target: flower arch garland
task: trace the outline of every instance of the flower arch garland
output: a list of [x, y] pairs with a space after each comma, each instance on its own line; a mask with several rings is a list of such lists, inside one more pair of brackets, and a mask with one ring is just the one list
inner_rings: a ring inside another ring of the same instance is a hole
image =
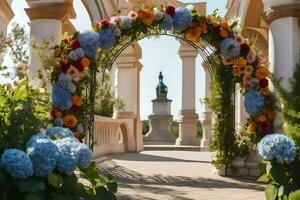
[[[223, 86], [221, 90], [213, 95], [220, 97], [215, 103], [221, 105], [229, 103], [229, 106], [213, 110], [216, 114], [218, 122], [213, 131], [219, 130], [219, 134], [215, 134], [215, 137], [226, 135], [214, 141], [221, 144], [216, 148], [224, 152], [218, 157], [234, 156], [229, 147], [224, 147], [234, 143], [234, 124], [227, 128], [225, 121], [232, 120], [227, 116], [221, 114], [229, 109], [232, 114], [231, 95], [234, 90], [228, 91], [228, 86], [232, 87], [236, 83], [240, 83], [245, 97], [245, 107], [249, 117], [245, 130], [251, 135], [261, 139], [265, 134], [272, 133], [273, 122], [276, 117], [267, 78], [269, 74], [266, 63], [252, 41], [244, 38], [235, 31], [236, 22], [229, 23], [229, 21], [214, 14], [207, 16], [200, 15], [196, 10], [185, 7], [176, 8], [172, 6], [163, 6], [157, 7], [142, 7], [130, 12], [127, 16], [114, 16], [109, 19], [104, 19], [94, 25], [94, 30], [81, 33], [77, 33], [72, 36], [66, 36], [59, 45], [54, 47], [54, 55], [58, 62], [57, 66], [53, 71], [51, 77], [53, 86], [52, 93], [53, 108], [51, 112], [54, 126], [64, 126], [70, 128], [81, 141], [88, 129], [92, 133], [93, 114], [93, 107], [95, 102], [96, 78], [96, 72], [109, 70], [116, 58], [127, 45], [149, 36], [158, 36], [164, 34], [170, 34], [180, 39], [188, 42], [205, 55], [211, 71], [213, 88], [217, 85]], [[219, 163], [229, 166], [230, 158]], [[221, 100], [228, 93], [227, 102]], [[93, 143], [92, 134], [88, 142]], [[215, 77], [219, 77], [218, 84]], [[228, 85], [224, 84], [226, 78]]]

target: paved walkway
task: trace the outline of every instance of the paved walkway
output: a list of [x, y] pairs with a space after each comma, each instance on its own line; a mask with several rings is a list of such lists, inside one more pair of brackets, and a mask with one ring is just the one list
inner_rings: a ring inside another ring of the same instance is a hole
[[206, 152], [180, 151], [144, 151], [138, 154], [134, 153], [129, 153], [105, 157], [97, 160], [100, 171], [111, 173], [119, 183], [119, 188], [118, 195], [120, 200], [261, 200], [265, 199], [263, 190], [264, 186], [260, 185], [253, 181], [221, 177], [213, 173], [213, 168], [211, 164], [210, 153]]

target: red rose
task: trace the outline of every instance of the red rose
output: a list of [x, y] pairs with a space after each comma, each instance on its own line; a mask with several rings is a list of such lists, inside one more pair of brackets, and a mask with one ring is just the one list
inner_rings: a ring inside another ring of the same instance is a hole
[[71, 46], [72, 49], [76, 49], [80, 47], [80, 44], [78, 40], [73, 40], [70, 46]]
[[241, 55], [247, 55], [249, 53], [250, 49], [249, 45], [245, 43], [241, 45], [241, 50], [240, 48]]
[[175, 7], [171, 6], [167, 6], [166, 11], [166, 13], [173, 17], [175, 13]]
[[259, 79], [259, 84], [261, 88], [264, 88], [268, 86], [268, 80], [266, 79], [261, 79], [260, 81]]
[[78, 59], [78, 60], [74, 62], [74, 65], [76, 68], [77, 69], [81, 72], [84, 70], [84, 66], [81, 65], [81, 60]]
[[220, 32], [220, 26], [216, 26], [218, 27], [213, 27], [213, 31], [217, 34], [221, 33]]
[[61, 71], [65, 73], [68, 69], [69, 69], [70, 65], [71, 64], [67, 63], [61, 61], [60, 63], [60, 67]]
[[262, 137], [268, 133], [270, 128], [269, 123], [266, 121], [259, 124], [259, 131], [260, 131], [262, 135], [261, 134]]
[[72, 110], [73, 112], [77, 112], [76, 111], [79, 107], [73, 104], [71, 108], [69, 109]]
[[110, 25], [110, 21], [108, 19], [104, 19], [100, 21], [101, 26], [104, 27], [108, 27]]

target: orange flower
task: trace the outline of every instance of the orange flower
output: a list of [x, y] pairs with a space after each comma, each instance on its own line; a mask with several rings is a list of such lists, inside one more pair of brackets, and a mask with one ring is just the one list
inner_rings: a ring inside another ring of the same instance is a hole
[[222, 20], [221, 23], [221, 27], [224, 29], [228, 29], [228, 21], [226, 20]]
[[228, 35], [228, 31], [223, 28], [220, 28], [220, 36], [224, 38], [227, 37], [228, 37], [229, 33]]
[[154, 15], [151, 9], [147, 8], [139, 11], [138, 12], [138, 18], [145, 24], [150, 26], [153, 23], [154, 19]]
[[264, 122], [268, 120], [267, 119], [266, 115], [260, 115], [258, 118], [259, 123], [260, 122]]
[[268, 119], [273, 120], [276, 118], [276, 112], [275, 111], [271, 111], [269, 112], [268, 113]]
[[51, 116], [58, 118], [60, 118], [62, 116], [62, 112], [59, 110], [55, 108], [54, 107], [51, 111]]
[[83, 97], [81, 96], [74, 95], [72, 98], [72, 102], [75, 106], [80, 107], [82, 105]]
[[188, 29], [185, 35], [185, 38], [191, 41], [196, 42], [200, 42], [200, 36], [202, 32], [201, 27], [199, 26], [197, 27], [196, 27]]
[[87, 57], [83, 57], [81, 60], [81, 65], [85, 68], [89, 66], [90, 64], [90, 62], [88, 58]]
[[56, 57], [60, 56], [62, 52], [63, 51], [59, 48], [55, 48], [54, 55]]
[[73, 115], [67, 115], [63, 118], [64, 122], [64, 125], [68, 127], [71, 127], [72, 128], [76, 126], [78, 122], [77, 118]]
[[200, 22], [200, 27], [203, 33], [207, 33], [208, 31], [206, 22], [202, 22], [201, 24]]
[[252, 121], [252, 122], [249, 123], [247, 128], [247, 132], [249, 133], [254, 132], [256, 131], [256, 127], [257, 127], [256, 123]]
[[268, 87], [264, 87], [266, 88], [261, 88], [260, 92], [261, 92], [262, 95], [266, 96], [270, 94], [270, 91]]
[[255, 73], [256, 77], [259, 79], [265, 79], [268, 75], [268, 71], [263, 67], [261, 67], [257, 69]]
[[241, 67], [245, 67], [247, 65], [247, 61], [242, 57], [239, 57], [234, 60], [234, 65]]
[[241, 67], [235, 65], [234, 64], [232, 73], [234, 76], [241, 77], [242, 76], [244, 72], [243, 71]]

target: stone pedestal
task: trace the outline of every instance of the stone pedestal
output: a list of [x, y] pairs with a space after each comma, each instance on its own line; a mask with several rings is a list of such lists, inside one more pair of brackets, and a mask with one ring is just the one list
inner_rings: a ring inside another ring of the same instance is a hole
[[171, 125], [173, 120], [173, 116], [171, 114], [171, 103], [172, 101], [164, 97], [159, 97], [151, 102], [153, 102], [153, 114], [149, 116], [149, 123], [150, 129], [149, 131], [144, 138], [144, 142], [150, 144], [148, 143], [163, 144], [174, 144], [176, 139], [176, 138], [171, 132]]
[[204, 111], [200, 117], [201, 125], [202, 123], [202, 128], [203, 132], [201, 141], [200, 146], [202, 150], [207, 150], [209, 149], [209, 145], [212, 135], [212, 112], [210, 111], [206, 111], [205, 113]]
[[176, 141], [176, 145], [200, 145], [200, 139], [197, 138], [197, 126], [198, 116], [195, 112], [195, 110], [182, 110], [180, 111], [179, 120], [179, 135]]

